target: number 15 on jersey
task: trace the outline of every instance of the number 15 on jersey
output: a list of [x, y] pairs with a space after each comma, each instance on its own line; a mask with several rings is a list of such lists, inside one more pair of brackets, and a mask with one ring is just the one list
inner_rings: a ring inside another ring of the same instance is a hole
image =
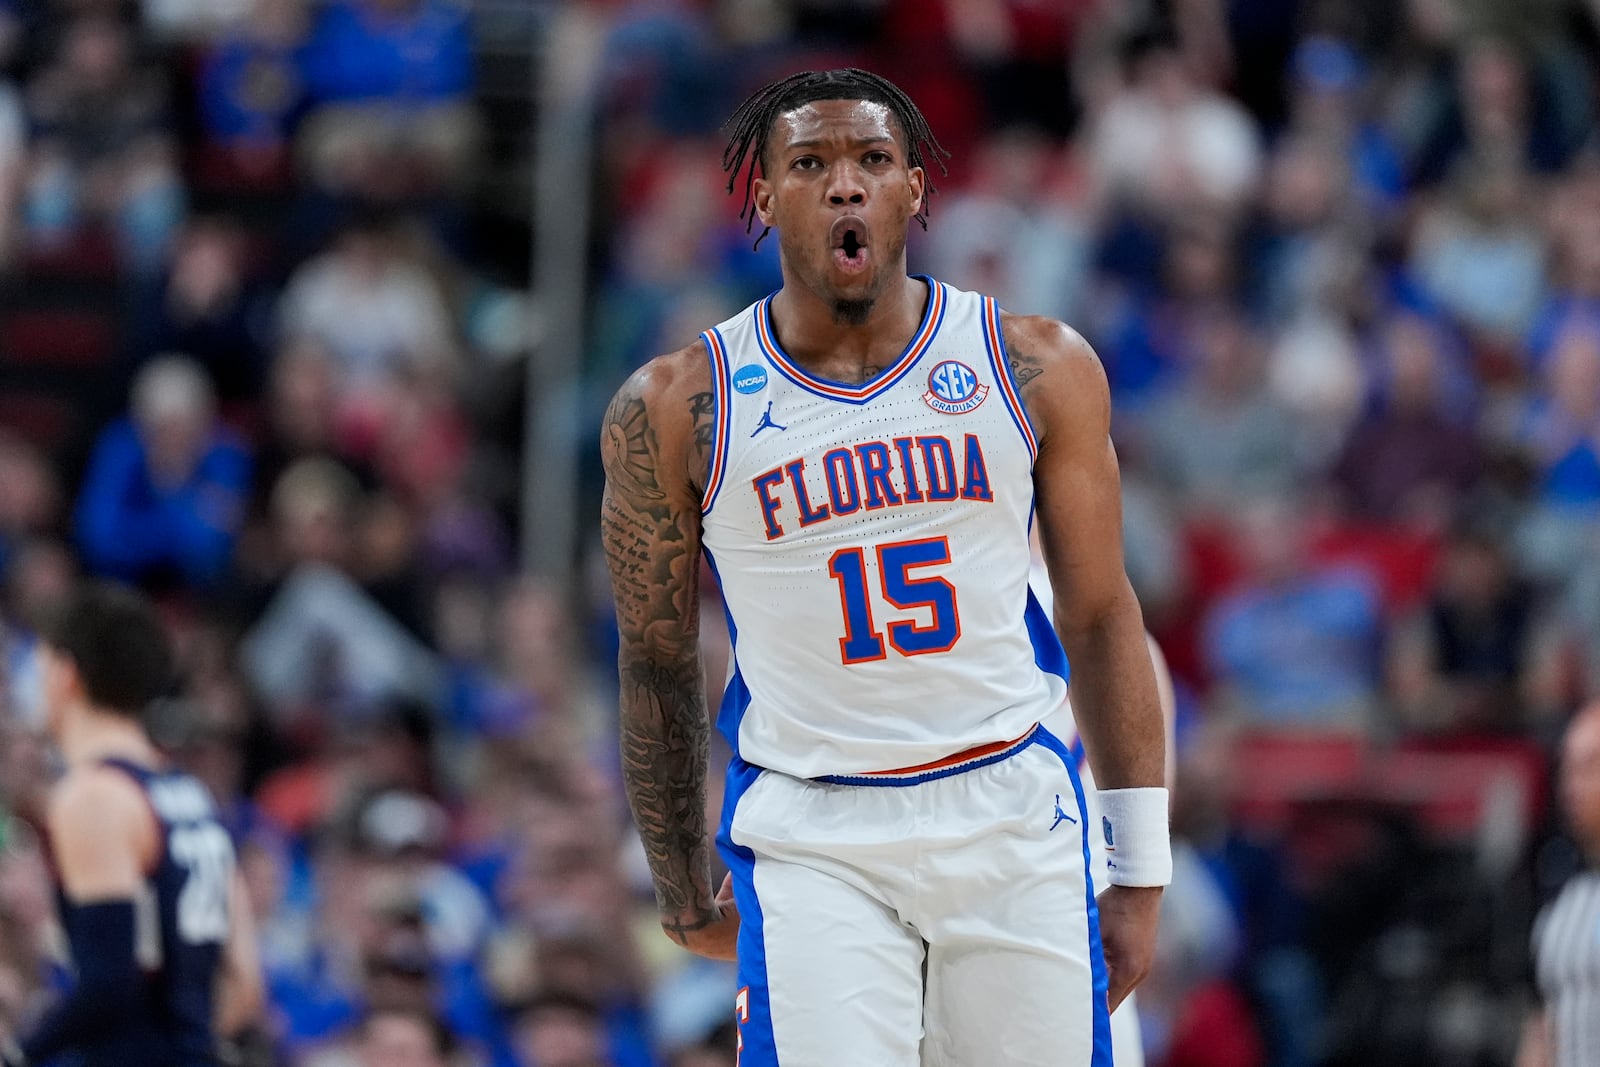
[[844, 634], [839, 641], [842, 662], [847, 665], [885, 660], [888, 648], [905, 657], [949, 651], [960, 638], [961, 630], [954, 586], [941, 576], [915, 574], [922, 569], [951, 563], [948, 537], [941, 536], [880, 544], [874, 547], [878, 589], [883, 603], [901, 613], [912, 613], [914, 617], [891, 620], [881, 633], [874, 624], [873, 591], [869, 587], [867, 549], [862, 547], [841, 548], [828, 561], [828, 575], [838, 583], [844, 624]]

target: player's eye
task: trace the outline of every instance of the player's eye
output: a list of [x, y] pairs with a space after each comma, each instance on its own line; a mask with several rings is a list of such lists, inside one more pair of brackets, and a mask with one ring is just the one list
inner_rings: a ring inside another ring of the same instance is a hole
[[821, 168], [821, 161], [813, 156], [803, 156], [795, 159], [791, 164], [791, 169], [804, 170], [813, 170]]
[[886, 151], [880, 150], [875, 150], [866, 154], [864, 158], [864, 162], [870, 165], [877, 165], [892, 163], [892, 157]]

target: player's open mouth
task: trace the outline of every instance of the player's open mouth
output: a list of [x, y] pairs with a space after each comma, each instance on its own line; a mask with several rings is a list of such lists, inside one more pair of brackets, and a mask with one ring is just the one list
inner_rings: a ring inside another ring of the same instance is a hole
[[867, 268], [870, 253], [865, 222], [857, 216], [847, 216], [837, 220], [832, 228], [830, 235], [835, 265], [845, 273], [859, 273]]

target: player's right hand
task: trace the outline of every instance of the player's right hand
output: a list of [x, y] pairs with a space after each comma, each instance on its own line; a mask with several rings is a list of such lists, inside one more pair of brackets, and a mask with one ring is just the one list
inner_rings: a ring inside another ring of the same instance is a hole
[[662, 927], [668, 937], [695, 954], [711, 959], [731, 961], [736, 960], [736, 947], [740, 920], [734, 898], [731, 875], [726, 876], [714, 902], [717, 914], [712, 918], [691, 924], [676, 923], [663, 916]]

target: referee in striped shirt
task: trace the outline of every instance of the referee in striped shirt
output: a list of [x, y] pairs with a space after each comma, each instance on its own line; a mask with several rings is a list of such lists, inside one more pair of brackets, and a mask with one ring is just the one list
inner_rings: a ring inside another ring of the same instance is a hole
[[1568, 881], [1556, 899], [1541, 914], [1534, 928], [1533, 945], [1536, 978], [1542, 1009], [1528, 1024], [1516, 1067], [1600, 1067], [1600, 704], [1598, 700], [1580, 711], [1569, 727], [1564, 741], [1560, 770], [1560, 798], [1569, 823], [1589, 865]]

